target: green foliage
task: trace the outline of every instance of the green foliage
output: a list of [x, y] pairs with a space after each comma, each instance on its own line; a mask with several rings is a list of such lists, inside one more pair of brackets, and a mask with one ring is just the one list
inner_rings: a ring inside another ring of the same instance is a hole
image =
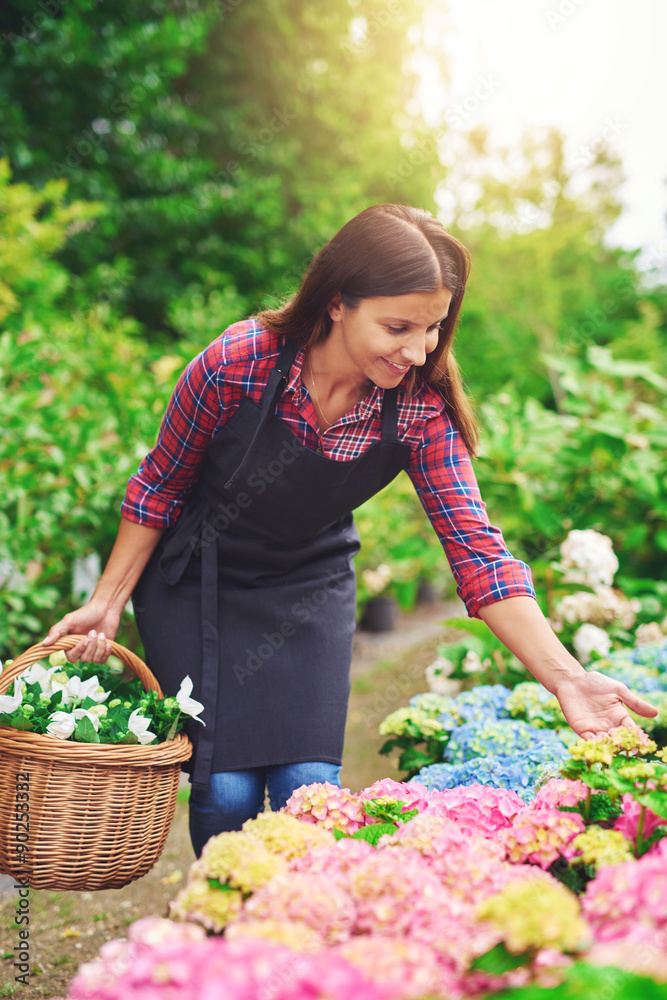
[[589, 1000], [596, 997], [603, 997], [607, 1000], [667, 1000], [667, 984], [657, 982], [652, 979], [612, 967], [602, 967], [576, 961], [566, 972], [564, 981], [559, 986], [542, 986], [532, 985], [503, 991], [501, 995], [505, 1000]]
[[508, 951], [504, 942], [499, 942], [496, 946], [474, 960], [471, 964], [471, 970], [477, 970], [488, 973], [490, 975], [500, 976], [527, 963], [532, 956], [530, 952], [515, 954]]
[[543, 581], [546, 577], [548, 560], [557, 555], [558, 546], [572, 528], [596, 528], [611, 536], [624, 575], [640, 578], [660, 577], [667, 537], [667, 434], [663, 414], [667, 381], [646, 363], [639, 366], [613, 358], [608, 349], [590, 347], [584, 359], [552, 358], [560, 374], [564, 396], [559, 413], [547, 409], [535, 399], [521, 400], [507, 392], [486, 401], [482, 408], [485, 428], [484, 451], [476, 469], [481, 491], [491, 511], [501, 511], [505, 537], [513, 554], [530, 562]]

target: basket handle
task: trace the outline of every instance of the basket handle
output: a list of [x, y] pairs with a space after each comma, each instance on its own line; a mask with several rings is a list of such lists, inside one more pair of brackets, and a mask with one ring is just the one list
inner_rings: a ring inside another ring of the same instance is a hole
[[[72, 649], [85, 636], [79, 635], [64, 635], [47, 646], [40, 643], [33, 645], [20, 655], [0, 672], [0, 695], [7, 692], [13, 680], [34, 663], [50, 655], [52, 651]], [[156, 678], [144, 662], [133, 652], [115, 641], [111, 641], [111, 650], [139, 679], [146, 691], [155, 691], [160, 699], [165, 696]]]

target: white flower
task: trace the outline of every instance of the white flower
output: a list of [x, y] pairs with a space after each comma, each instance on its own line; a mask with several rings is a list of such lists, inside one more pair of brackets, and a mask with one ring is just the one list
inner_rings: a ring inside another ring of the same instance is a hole
[[619, 562], [613, 551], [611, 539], [593, 529], [575, 530], [570, 531], [560, 548], [563, 568], [572, 571], [566, 575], [565, 580], [577, 582], [593, 587], [600, 585], [611, 586], [613, 578], [619, 567]]
[[638, 625], [635, 635], [635, 646], [647, 644], [652, 644], [661, 642], [664, 637], [660, 625], [656, 622], [651, 622]]
[[183, 680], [179, 690], [176, 695], [176, 698], [181, 712], [190, 716], [205, 725], [202, 719], [198, 719], [198, 715], [204, 710], [204, 705], [200, 702], [190, 697], [193, 689], [193, 683], [190, 677], [186, 676]]
[[462, 662], [462, 669], [464, 673], [474, 673], [482, 671], [484, 668], [481, 659], [477, 653], [470, 649], [466, 654]]
[[156, 734], [149, 731], [148, 727], [150, 726], [151, 721], [140, 714], [140, 709], [136, 709], [131, 714], [128, 721], [128, 731], [134, 734], [140, 744], [144, 745], [149, 743], [156, 738]]
[[581, 626], [574, 635], [572, 640], [578, 660], [584, 665], [590, 662], [592, 651], [602, 656], [606, 656], [611, 648], [611, 640], [608, 634], [602, 629], [590, 623], [586, 623]]
[[392, 577], [392, 572], [390, 566], [386, 564], [380, 564], [375, 570], [367, 568], [362, 571], [362, 578], [368, 592], [372, 596], [380, 594], [388, 585], [391, 581]]
[[50, 666], [58, 668], [59, 667], [67, 666], [68, 662], [65, 652], [61, 650], [58, 650], [51, 653], [49, 657], [49, 662]]
[[99, 703], [105, 701], [109, 694], [100, 686], [97, 674], [83, 682], [80, 677], [76, 676], [71, 677], [63, 687], [62, 705], [70, 704], [73, 700], [77, 699], [84, 700], [87, 696]]
[[600, 627], [615, 623], [626, 629], [633, 628], [639, 607], [635, 599], [630, 600], [623, 593], [608, 586], [599, 585], [595, 587], [595, 593], [579, 592], [565, 596], [557, 605], [554, 616], [554, 627], [558, 632], [564, 623], [590, 622]]
[[36, 662], [29, 667], [22, 675], [23, 680], [29, 684], [38, 683], [42, 694], [52, 694], [52, 675], [59, 670], [59, 666], [53, 666], [47, 670], [40, 662]]
[[64, 739], [68, 739], [72, 734], [76, 726], [76, 722], [83, 717], [87, 717], [92, 723], [96, 731], [99, 729], [100, 720], [98, 716], [83, 708], [77, 708], [73, 712], [57, 711], [51, 714], [50, 721], [46, 731], [51, 735]]
[[448, 696], [452, 694], [453, 686], [458, 690], [460, 687], [460, 683], [451, 681], [449, 677], [455, 668], [455, 664], [444, 657], [439, 657], [425, 669], [425, 676], [430, 691], [436, 693]]
[[14, 695], [0, 695], [0, 712], [5, 713], [12, 713], [22, 704], [23, 696], [23, 680], [21, 676], [14, 679]]

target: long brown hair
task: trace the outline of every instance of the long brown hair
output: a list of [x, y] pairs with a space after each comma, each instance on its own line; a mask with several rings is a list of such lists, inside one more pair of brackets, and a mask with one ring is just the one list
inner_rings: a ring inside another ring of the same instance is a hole
[[470, 265], [470, 256], [466, 248], [457, 240], [427, 211], [404, 205], [384, 204], [369, 207], [350, 220], [314, 257], [296, 294], [280, 307], [259, 312], [256, 319], [279, 335], [295, 340], [306, 349], [329, 336], [333, 324], [327, 308], [338, 292], [346, 308], [355, 309], [364, 298], [390, 297], [417, 292], [438, 292], [444, 287], [453, 293], [447, 318], [440, 324], [438, 345], [417, 372], [413, 367], [410, 377], [409, 391], [417, 378], [437, 388], [441, 393], [470, 453], [474, 455], [478, 449], [479, 437], [473, 409], [465, 391], [452, 348]]

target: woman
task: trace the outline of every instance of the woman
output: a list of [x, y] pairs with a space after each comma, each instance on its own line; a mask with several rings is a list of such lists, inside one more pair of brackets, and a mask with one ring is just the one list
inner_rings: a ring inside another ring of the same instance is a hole
[[656, 711], [621, 684], [597, 673], [584, 671], [559, 642], [537, 605], [528, 566], [509, 555], [499, 530], [489, 525], [469, 461], [477, 443], [475, 424], [451, 349], [469, 269], [468, 253], [428, 212], [396, 204], [367, 208], [343, 227], [314, 259], [296, 296], [287, 305], [233, 325], [185, 368], [165, 415], [158, 441], [129, 482], [118, 537], [104, 573], [89, 603], [52, 626], [47, 642], [66, 632], [87, 634], [69, 653], [70, 660], [104, 661], [130, 594], [149, 665], [168, 694], [175, 693], [185, 673], [193, 676], [195, 696], [204, 703], [204, 730], [191, 721], [187, 729], [194, 742], [190, 828], [196, 854], [213, 833], [236, 828], [262, 808], [266, 785], [274, 810], [301, 784], [326, 780], [339, 783], [355, 614], [353, 559], [360, 545], [350, 512], [406, 469], [447, 554], [469, 615], [482, 619], [560, 703], [574, 731], [588, 737], [632, 722], [627, 708], [649, 717]]

